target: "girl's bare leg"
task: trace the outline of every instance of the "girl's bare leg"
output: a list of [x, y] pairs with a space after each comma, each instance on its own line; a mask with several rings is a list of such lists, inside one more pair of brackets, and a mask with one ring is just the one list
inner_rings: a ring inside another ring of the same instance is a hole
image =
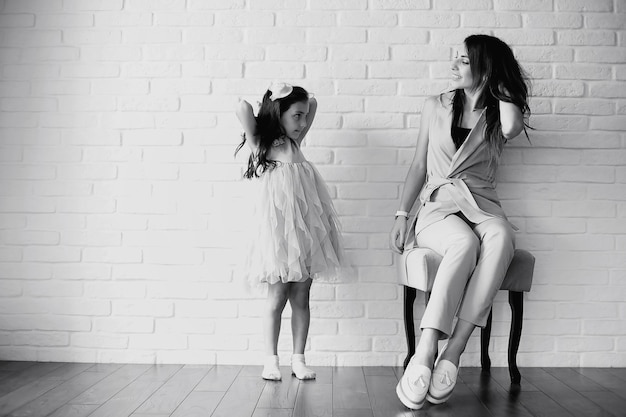
[[281, 376], [278, 364], [277, 347], [281, 324], [281, 317], [288, 298], [289, 290], [289, 285], [281, 282], [268, 285], [268, 294], [266, 304], [266, 308], [263, 319], [266, 354], [262, 376], [264, 379], [275, 380], [280, 380]]
[[296, 282], [290, 283], [289, 300], [292, 311], [292, 317], [291, 321], [293, 338], [292, 370], [298, 379], [313, 379], [317, 376], [314, 371], [306, 367], [304, 359], [304, 352], [309, 329], [310, 319], [309, 297], [312, 280], [308, 279], [303, 282]]

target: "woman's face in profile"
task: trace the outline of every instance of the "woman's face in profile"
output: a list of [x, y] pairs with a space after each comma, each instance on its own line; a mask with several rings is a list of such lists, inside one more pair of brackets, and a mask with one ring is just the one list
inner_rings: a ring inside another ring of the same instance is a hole
[[465, 44], [462, 43], [453, 49], [453, 56], [451, 66], [451, 78], [452, 88], [457, 89], [471, 89], [473, 85], [473, 78], [469, 58]]

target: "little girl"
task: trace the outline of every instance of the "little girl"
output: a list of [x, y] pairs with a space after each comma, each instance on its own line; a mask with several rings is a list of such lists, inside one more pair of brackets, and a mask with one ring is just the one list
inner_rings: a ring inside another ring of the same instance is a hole
[[288, 299], [292, 310], [291, 322], [293, 338], [292, 372], [298, 379], [314, 379], [317, 375], [305, 365], [304, 352], [310, 322], [309, 295], [312, 280], [335, 281], [345, 258], [340, 241], [339, 223], [328, 190], [319, 173], [301, 152], [300, 146], [314, 119], [318, 103], [303, 88], [282, 83], [275, 83], [265, 92], [257, 117], [247, 101], [240, 102], [236, 113], [244, 129], [243, 140], [236, 150], [237, 153], [247, 141], [252, 151], [244, 177], [256, 180], [258, 190], [253, 217], [254, 229], [249, 231], [251, 243], [247, 261], [247, 277], [251, 284], [268, 283], [267, 307], [264, 316], [264, 334], [266, 342], [266, 355], [262, 377], [269, 380], [281, 380], [277, 348], [282, 312]]

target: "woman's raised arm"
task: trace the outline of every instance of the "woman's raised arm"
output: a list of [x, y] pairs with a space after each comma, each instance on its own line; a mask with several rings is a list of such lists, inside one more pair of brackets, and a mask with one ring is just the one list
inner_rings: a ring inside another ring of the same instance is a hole
[[[518, 106], [511, 102], [499, 100], [499, 107], [501, 127], [504, 138], [508, 140], [514, 138], [521, 133], [524, 128], [523, 114], [521, 110]], [[504, 87], [503, 92], [506, 96], [510, 96]]]

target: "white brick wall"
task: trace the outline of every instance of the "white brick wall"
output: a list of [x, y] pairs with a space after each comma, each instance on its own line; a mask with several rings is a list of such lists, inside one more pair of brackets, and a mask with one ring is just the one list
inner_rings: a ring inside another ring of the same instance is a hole
[[[332, 0], [0, 0], [0, 360], [233, 363], [258, 363], [263, 352], [260, 320], [263, 298], [243, 292], [238, 282], [249, 183], [239, 180], [245, 157], [232, 158], [240, 131], [232, 109], [239, 96], [257, 102], [272, 78], [300, 84], [317, 95], [320, 110], [304, 151], [327, 179], [345, 228], [346, 241], [359, 273], [355, 284], [313, 286], [309, 363], [321, 365], [396, 365], [403, 359], [402, 290], [395, 283], [394, 258], [385, 245], [410, 159], [424, 99], [446, 87], [451, 47], [473, 32], [496, 34], [509, 43], [534, 80], [532, 147], [521, 137], [506, 147], [498, 192], [511, 219], [519, 226], [518, 244], [537, 255], [534, 288], [525, 298], [525, 321], [519, 361], [523, 366], [626, 366], [626, 47], [626, 2], [622, 0], [473, 0]], [[492, 348], [494, 365], [505, 365], [509, 314], [505, 293], [496, 298]], [[289, 307], [280, 345], [281, 355], [290, 355]], [[478, 341], [473, 337], [463, 364], [478, 364]]]

